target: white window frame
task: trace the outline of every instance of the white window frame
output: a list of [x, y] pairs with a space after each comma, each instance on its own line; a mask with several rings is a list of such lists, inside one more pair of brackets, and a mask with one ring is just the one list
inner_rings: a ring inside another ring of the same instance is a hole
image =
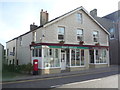
[[[58, 26], [57, 33], [57, 40], [60, 41], [65, 41], [65, 27], [63, 26]], [[64, 34], [60, 34], [59, 31], [60, 28], [64, 28]], [[63, 35], [63, 39], [59, 39], [59, 35]]]
[[77, 16], [77, 21], [81, 23], [81, 25], [83, 21], [83, 17], [82, 13], [77, 13], [76, 18]]
[[22, 46], [22, 36], [18, 39], [20, 39], [20, 46]]
[[[53, 59], [54, 57], [55, 59], [55, 49], [58, 49], [58, 54], [59, 56], [60, 49], [56, 48], [47, 48], [43, 48], [43, 50], [45, 53], [45, 49], [48, 49], [46, 50], [48, 55], [47, 56], [47, 60], [50, 59], [49, 50], [51, 49], [53, 54]], [[52, 68], [50, 69], [55, 68], [61, 68], [60, 58], [62, 57], [58, 56], [60, 66], [56, 67], [57, 66], [53, 67], [49, 66], [50, 67], [45, 67], [44, 63], [44, 52], [43, 54], [43, 67], [44, 69], [48, 68]], [[54, 59], [54, 63], [55, 65], [55, 61]], [[50, 66], [50, 63], [49, 64]], [[54, 53], [53, 53], [53, 52], [54, 52]]]
[[[94, 63], [90, 63], [90, 64], [107, 64], [107, 50], [106, 53], [106, 62], [104, 63], [105, 62], [100, 63], [100, 61], [99, 59], [99, 63], [96, 63], [96, 50], [98, 50], [98, 55], [99, 53], [99, 49], [94, 49]], [[103, 48], [102, 50], [104, 50]], [[105, 48], [105, 50], [106, 50], [106, 49]]]
[[85, 54], [85, 50], [83, 49], [79, 49], [80, 51], [79, 55], [80, 53], [80, 66], [76, 66], [76, 49], [71, 49], [70, 50], [70, 56], [71, 54], [71, 51], [74, 50], [75, 50], [75, 66], [72, 66], [71, 63], [71, 56], [70, 57], [70, 67], [85, 67], [85, 55], [84, 58], [84, 65], [81, 65], [81, 50], [84, 50], [84, 56]]
[[37, 36], [36, 38], [37, 34], [35, 30], [33, 33], [33, 42], [36, 42], [36, 40]]
[[[77, 42], [84, 41], [84, 37], [83, 33], [84, 35], [83, 30], [84, 29], [80, 29], [79, 28], [75, 31], [77, 31], [76, 33], [77, 33], [76, 35]], [[82, 32], [81, 36], [80, 34], [78, 35], [79, 34], [77, 32], [79, 31], [77, 30], [81, 30]], [[83, 38], [81, 39], [83, 40], [78, 40], [77, 36], [78, 37], [79, 36]]]
[[[97, 31], [93, 31], [93, 35], [92, 33], [93, 37], [93, 41], [94, 43], [98, 43], [99, 41], [99, 32]], [[94, 32], [97, 32], [97, 36], [96, 34], [95, 37], [94, 36]], [[94, 41], [94, 38], [96, 38], [97, 40], [97, 42]]]

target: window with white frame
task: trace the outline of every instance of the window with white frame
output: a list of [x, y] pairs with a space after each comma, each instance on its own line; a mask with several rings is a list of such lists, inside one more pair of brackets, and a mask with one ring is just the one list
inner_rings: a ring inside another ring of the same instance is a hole
[[19, 38], [20, 42], [20, 47], [22, 44], [22, 36]]
[[40, 48], [36, 49], [38, 48], [34, 49], [32, 49], [32, 57], [42, 57], [42, 49]]
[[34, 31], [33, 34], [33, 42], [36, 42], [36, 31]]
[[84, 50], [82, 49], [72, 49], [71, 52], [71, 66], [80, 66], [84, 65]]
[[83, 41], [83, 29], [77, 29], [77, 41]]
[[99, 37], [98, 32], [99, 31], [94, 31], [93, 34], [93, 40], [94, 42], [98, 42]]
[[106, 50], [104, 49], [97, 49], [95, 50], [96, 52], [96, 61], [95, 59], [96, 63], [106, 63]]
[[90, 50], [89, 54], [90, 52], [90, 63], [94, 63], [98, 64], [102, 63], [106, 63], [106, 57], [107, 59], [106, 51], [107, 53], [106, 49], [94, 49]]
[[60, 67], [60, 59], [59, 54], [60, 56], [60, 50], [59, 49], [55, 49], [51, 48], [50, 49], [46, 48], [44, 48], [44, 67], [46, 68], [47, 67], [51, 68], [52, 67]]
[[58, 27], [58, 40], [64, 40], [65, 31], [65, 27]]
[[77, 13], [77, 21], [81, 23], [82, 23], [82, 13]]

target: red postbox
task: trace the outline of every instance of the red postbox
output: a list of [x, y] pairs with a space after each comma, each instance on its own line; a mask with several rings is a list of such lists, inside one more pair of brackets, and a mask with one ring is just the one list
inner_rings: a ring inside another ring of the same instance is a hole
[[38, 75], [38, 61], [39, 60], [35, 59], [33, 61], [33, 75]]

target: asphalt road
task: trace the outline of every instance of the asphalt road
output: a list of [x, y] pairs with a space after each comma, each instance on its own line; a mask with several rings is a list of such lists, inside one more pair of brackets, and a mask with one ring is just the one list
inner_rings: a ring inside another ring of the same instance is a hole
[[85, 81], [72, 83], [66, 84], [59, 86], [58, 84], [57, 88], [118, 88], [118, 75], [111, 75], [113, 76], [104, 77], [96, 79], [89, 80]]
[[[113, 81], [116, 80], [116, 81], [118, 80], [114, 78], [114, 76], [111, 75], [116, 75], [115, 77], [117, 77], [118, 71], [110, 71], [108, 72], [92, 73], [81, 75], [80, 74], [65, 76], [56, 77], [46, 78], [41, 79], [27, 80], [18, 81], [10, 82], [6, 82], [2, 84], [2, 86], [3, 90], [5, 89], [3, 88], [57, 88], [65, 85], [65, 88], [68, 84], [70, 85], [71, 83], [82, 82], [84, 81], [85, 83], [85, 81], [96, 80], [96, 82], [101, 81], [106, 81], [106, 79], [103, 79], [101, 80], [101, 78], [112, 76], [110, 80], [113, 80]], [[111, 81], [110, 85], [107, 86], [110, 87], [111, 87], [112, 81]], [[89, 85], [90, 84], [92, 83], [87, 83], [88, 87]], [[113, 87], [118, 87], [117, 85], [115, 86], [112, 87], [115, 88]], [[108, 77], [107, 81], [109, 79]]]

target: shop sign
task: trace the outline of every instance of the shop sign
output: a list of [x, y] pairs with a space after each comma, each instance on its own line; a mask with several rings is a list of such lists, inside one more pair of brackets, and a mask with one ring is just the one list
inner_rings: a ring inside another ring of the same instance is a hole
[[60, 48], [67, 49], [65, 48], [72, 49], [89, 49], [89, 47], [82, 47], [70, 46], [48, 46], [51, 48]]

